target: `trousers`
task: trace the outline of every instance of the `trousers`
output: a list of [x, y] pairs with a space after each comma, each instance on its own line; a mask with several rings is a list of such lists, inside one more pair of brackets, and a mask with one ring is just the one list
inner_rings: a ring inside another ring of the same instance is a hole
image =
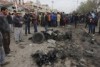
[[3, 64], [5, 60], [5, 55], [4, 48], [2, 47], [0, 47], [0, 64]]
[[13, 24], [9, 24], [10, 30], [12, 33], [14, 30]]
[[95, 34], [95, 25], [93, 24], [89, 24], [89, 33]]
[[3, 46], [4, 48], [5, 54], [9, 54], [10, 52], [10, 32], [4, 32], [2, 33], [3, 39]]
[[1, 31], [0, 33], [0, 64], [3, 64], [5, 59], [5, 54], [3, 46], [3, 39]]
[[15, 27], [14, 29], [14, 33], [15, 41], [20, 42], [18, 41], [22, 40], [22, 27]]
[[27, 32], [30, 33], [30, 24], [25, 24], [25, 34], [27, 34]]

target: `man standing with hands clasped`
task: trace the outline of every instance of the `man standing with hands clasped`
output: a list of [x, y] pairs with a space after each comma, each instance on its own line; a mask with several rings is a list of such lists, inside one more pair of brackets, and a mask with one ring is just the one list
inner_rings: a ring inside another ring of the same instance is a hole
[[14, 29], [14, 35], [16, 43], [17, 44], [20, 42], [22, 42], [22, 27], [23, 23], [22, 19], [21, 14], [17, 12], [15, 15], [14, 19], [13, 17]]

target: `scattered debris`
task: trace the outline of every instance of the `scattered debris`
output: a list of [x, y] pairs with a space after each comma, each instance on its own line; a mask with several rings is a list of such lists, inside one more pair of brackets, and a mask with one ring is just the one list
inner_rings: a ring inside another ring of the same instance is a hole
[[34, 59], [38, 67], [42, 67], [43, 65], [52, 64], [56, 61], [56, 55], [55, 51], [50, 51], [46, 54], [40, 51], [37, 51], [36, 53], [32, 55], [33, 61]]
[[[65, 64], [66, 60], [66, 58], [71, 59], [69, 60], [74, 60], [75, 62], [75, 63], [73, 62], [71, 63], [72, 67], [92, 67], [88, 65], [90, 64], [93, 65], [96, 67], [100, 67], [100, 59], [99, 61], [100, 57], [100, 54], [98, 54], [100, 51], [100, 45], [98, 45], [99, 43], [94, 37], [87, 33], [83, 31], [79, 32], [77, 32], [76, 31], [73, 36], [73, 33], [72, 32], [74, 31], [70, 31], [70, 30], [66, 32], [63, 33], [58, 30], [55, 31], [53, 30], [48, 33], [44, 31], [41, 32], [45, 35], [44, 36], [48, 43], [54, 44], [57, 46], [53, 47], [46, 47], [49, 49], [53, 48], [52, 49], [54, 50], [50, 50], [50, 51], [46, 53], [44, 52], [40, 53], [42, 52], [38, 53], [37, 51], [35, 54], [32, 54], [32, 58], [36, 60], [35, 61], [38, 66], [38, 67], [42, 67], [44, 65], [50, 65], [51, 67], [55, 67], [54, 63], [59, 61], [57, 60], [60, 60], [64, 63], [60, 63], [62, 64], [66, 66]], [[78, 36], [78, 38], [74, 38], [76, 37], [74, 35]]]
[[29, 44], [31, 46], [34, 44]]
[[32, 34], [34, 35], [28, 39], [33, 41], [33, 43], [39, 43], [39, 44], [45, 41], [46, 39], [47, 41], [51, 39], [53, 40], [60, 41], [68, 40], [66, 39], [71, 40], [72, 38], [72, 32], [70, 31], [71, 32], [67, 32], [63, 33], [58, 30], [53, 31], [55, 30], [49, 30], [46, 32], [47, 31], [42, 31], [39, 33]]
[[24, 44], [19, 44], [19, 48], [24, 49], [25, 48]]
[[57, 41], [51, 39], [46, 41], [49, 43], [54, 44], [57, 43], [55, 42]]
[[93, 57], [94, 53], [92, 49], [91, 51], [89, 50], [85, 50], [84, 53], [85, 56], [88, 57]]

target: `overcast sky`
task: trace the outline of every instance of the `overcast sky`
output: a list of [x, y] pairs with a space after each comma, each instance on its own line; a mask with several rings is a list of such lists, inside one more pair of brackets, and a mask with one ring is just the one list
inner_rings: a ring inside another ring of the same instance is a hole
[[[38, 0], [43, 4], [48, 4], [51, 8], [52, 6], [52, 1], [54, 1], [53, 8], [57, 9], [61, 11], [63, 11], [67, 13], [74, 11], [80, 4], [82, 2], [88, 1], [86, 0]], [[25, 2], [28, 1], [34, 1], [35, 2], [37, 0], [25, 0]]]

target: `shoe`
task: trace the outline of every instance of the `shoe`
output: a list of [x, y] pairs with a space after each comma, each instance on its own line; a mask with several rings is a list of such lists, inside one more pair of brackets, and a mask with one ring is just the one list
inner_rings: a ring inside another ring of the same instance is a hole
[[30, 34], [32, 33], [27, 33]]
[[11, 63], [8, 61], [4, 62], [6, 63], [1, 64], [1, 67], [5, 67], [3, 66], [7, 65]]
[[6, 50], [5, 53], [6, 55], [10, 54], [10, 49], [8, 50]]
[[5, 55], [8, 57], [9, 57], [13, 56], [10, 54]]

